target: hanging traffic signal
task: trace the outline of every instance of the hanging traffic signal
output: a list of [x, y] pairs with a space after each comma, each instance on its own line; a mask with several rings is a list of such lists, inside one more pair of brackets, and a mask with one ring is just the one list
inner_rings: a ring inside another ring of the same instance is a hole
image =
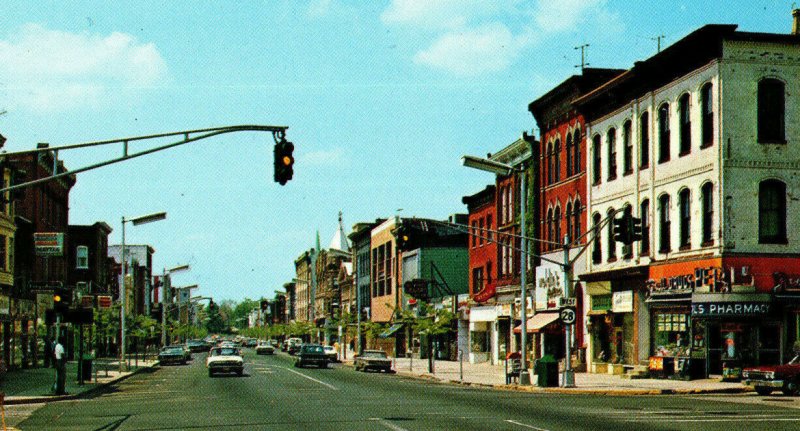
[[274, 181], [284, 186], [288, 181], [292, 179], [294, 159], [293, 155], [294, 145], [290, 142], [286, 141], [282, 139], [282, 140], [276, 143], [274, 149]]
[[395, 231], [395, 233], [397, 248], [401, 250], [407, 250], [409, 247], [411, 238], [409, 229], [404, 225], [399, 225]]
[[620, 242], [626, 245], [631, 245], [629, 227], [630, 227], [628, 219], [630, 215], [624, 214], [622, 217], [613, 219], [613, 236], [615, 241]]
[[629, 229], [630, 241], [633, 242], [637, 241], [641, 241], [643, 237], [642, 224], [642, 218], [629, 217]]
[[60, 292], [55, 292], [53, 295], [53, 309], [57, 312], [64, 313], [69, 307], [64, 294]]

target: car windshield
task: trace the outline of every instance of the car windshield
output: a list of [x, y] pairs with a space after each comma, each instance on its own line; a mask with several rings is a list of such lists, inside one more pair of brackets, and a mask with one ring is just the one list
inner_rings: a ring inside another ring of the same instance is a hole
[[236, 349], [235, 348], [221, 347], [223, 348], [219, 348], [215, 349], [213, 355], [237, 355], [238, 353]]
[[367, 358], [385, 358], [387, 357], [385, 353], [386, 352], [365, 352], [363, 356]]
[[308, 353], [323, 353], [323, 348], [320, 346], [315, 346], [312, 345], [308, 346], [303, 346], [303, 352]]
[[182, 348], [178, 347], [169, 347], [162, 350], [162, 353], [177, 354], [182, 354], [183, 352]]

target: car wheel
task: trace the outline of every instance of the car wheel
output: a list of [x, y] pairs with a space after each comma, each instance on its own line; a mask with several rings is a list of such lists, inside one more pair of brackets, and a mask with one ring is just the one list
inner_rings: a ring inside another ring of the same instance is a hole
[[294, 365], [297, 368], [301, 368], [300, 364], [299, 362], [295, 362]]
[[214, 372], [211, 370], [209, 370], [208, 373], [209, 377], [214, 377]]
[[239, 377], [243, 376], [243, 370], [239, 370], [238, 369], [237, 374]]
[[755, 390], [759, 395], [764, 396], [771, 394], [772, 390], [772, 388], [766, 387], [757, 387], [759, 386], [755, 387]]
[[787, 396], [791, 396], [799, 394], [798, 393], [798, 386], [796, 383], [788, 382], [782, 389], [782, 393]]

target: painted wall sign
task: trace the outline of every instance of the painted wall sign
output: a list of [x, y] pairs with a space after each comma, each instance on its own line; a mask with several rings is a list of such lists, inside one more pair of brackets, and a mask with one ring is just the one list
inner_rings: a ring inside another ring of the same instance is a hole
[[774, 291], [778, 293], [783, 292], [791, 292], [800, 293], [800, 275], [788, 275], [782, 272], [774, 272], [773, 275], [773, 279], [775, 284]]
[[618, 313], [629, 312], [633, 312], [633, 290], [628, 291], [614, 292], [612, 294], [612, 312]]
[[758, 302], [727, 302], [723, 303], [719, 302], [701, 302], [692, 304], [692, 316], [699, 316], [709, 317], [718, 316], [760, 316], [770, 314], [772, 307], [772, 303]]
[[35, 252], [37, 256], [63, 256], [64, 240], [64, 233], [54, 232], [45, 233], [37, 232], [34, 235]]

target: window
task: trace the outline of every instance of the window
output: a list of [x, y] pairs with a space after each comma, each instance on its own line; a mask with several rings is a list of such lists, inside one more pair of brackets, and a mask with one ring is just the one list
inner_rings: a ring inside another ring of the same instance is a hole
[[593, 236], [594, 238], [592, 254], [592, 262], [596, 264], [600, 263], [602, 258], [601, 241], [601, 234], [600, 229], [601, 217], [599, 213], [595, 213], [592, 218], [593, 222]]
[[713, 187], [711, 183], [706, 183], [701, 187], [702, 201], [702, 241], [703, 245], [709, 245], [713, 244], [712, 230], [713, 210]]
[[570, 236], [570, 241], [574, 240], [573, 233], [573, 228], [572, 207], [572, 203], [568, 201], [565, 211], [564, 216], [566, 223], [566, 234]]
[[580, 218], [581, 212], [581, 205], [580, 200], [576, 200], [573, 209], [572, 218], [573, 216], [573, 227], [572, 240], [575, 241], [581, 236]]
[[612, 127], [607, 134], [608, 158], [608, 181], [615, 179], [617, 176], [616, 148], [616, 130]]
[[640, 117], [639, 124], [640, 152], [639, 151], [640, 161], [640, 168], [645, 168], [649, 166], [649, 116], [648, 112], [644, 112]]
[[[631, 259], [633, 255], [633, 245], [623, 245], [622, 250], [622, 254], [624, 259]], [[623, 213], [625, 217], [632, 217], [632, 207], [629, 205], [625, 205]]]
[[649, 204], [649, 200], [645, 199], [640, 206], [640, 212], [642, 231], [642, 238], [640, 242], [640, 255], [649, 255], [650, 245], [650, 225]]
[[483, 218], [480, 218], [478, 222], [478, 230], [477, 234], [478, 238], [478, 243], [481, 247], [484, 243], [484, 231], [485, 233], [484, 224], [485, 223]]
[[561, 145], [560, 140], [556, 140], [554, 147], [554, 181], [556, 182], [560, 181], [560, 157]]
[[[554, 214], [554, 242], [559, 244], [562, 242], [561, 227], [561, 211], [560, 207], [556, 207]], [[554, 245], [554, 249], [558, 247]]]
[[486, 222], [487, 234], [488, 242], [492, 242], [494, 240], [494, 236], [492, 222], [493, 224], [493, 218], [491, 214], [488, 214], [486, 218]]
[[472, 275], [473, 294], [479, 292], [484, 287], [484, 283], [483, 268], [478, 266], [477, 268], [473, 268]]
[[475, 248], [477, 244], [477, 237], [478, 233], [477, 228], [477, 221], [473, 221], [472, 224], [472, 248]]
[[599, 135], [595, 135], [593, 138], [593, 145], [592, 149], [593, 155], [593, 181], [595, 185], [600, 184], [601, 180], [601, 139]]
[[580, 156], [581, 152], [580, 151], [581, 135], [579, 130], [575, 130], [573, 133], [573, 149], [574, 153], [573, 160], [573, 174], [577, 174], [581, 172], [580, 161], [581, 163]]
[[553, 212], [552, 208], [547, 211], [547, 239], [548, 243], [546, 248], [549, 250], [553, 248], [552, 243], [553, 243], [554, 233], [553, 216]]
[[776, 180], [767, 180], [761, 182], [759, 186], [759, 243], [772, 244], [787, 244], [786, 229], [786, 186], [783, 182]]
[[660, 106], [658, 113], [658, 125], [659, 147], [659, 157], [658, 162], [662, 163], [670, 160], [670, 140], [669, 117], [669, 105], [665, 103]]
[[761, 143], [785, 143], [785, 94], [784, 83], [776, 79], [762, 79], [758, 85], [758, 116], [757, 120], [758, 126], [758, 141]]
[[691, 215], [690, 194], [688, 189], [684, 189], [679, 192], [679, 210], [680, 216], [679, 249], [688, 249], [691, 245]]
[[566, 177], [569, 177], [573, 175], [573, 163], [572, 159], [573, 155], [573, 141], [572, 134], [567, 133], [566, 138]]
[[712, 87], [712, 83], [706, 83], [701, 90], [701, 127], [702, 139], [701, 146], [705, 147], [713, 145], [713, 134], [714, 130], [713, 123], [713, 110]]
[[509, 223], [513, 221], [515, 213], [514, 198], [512, 191], [512, 187], [510, 186], [506, 188], [507, 199], [508, 205], [508, 211], [506, 215], [506, 222]]
[[670, 235], [670, 223], [669, 210], [670, 200], [668, 195], [662, 195], [659, 199], [659, 221], [660, 225], [659, 234], [659, 252], [666, 253], [671, 250]]
[[623, 145], [624, 149], [623, 162], [624, 175], [630, 175], [633, 171], [633, 164], [632, 160], [633, 146], [631, 136], [631, 121], [626, 121], [623, 126]]
[[690, 95], [687, 93], [682, 95], [679, 101], [679, 145], [680, 155], [685, 155], [690, 153], [691, 149], [691, 127], [690, 104]]
[[548, 143], [547, 150], [547, 185], [554, 183], [554, 170], [553, 145]]
[[78, 246], [76, 250], [76, 269], [89, 269], [88, 251], [88, 246]]
[[[608, 262], [616, 261], [616, 241], [614, 237], [614, 223], [610, 221], [607, 225], [607, 230], [608, 236], [607, 240], [608, 250]], [[613, 208], [608, 210], [607, 215], [611, 221], [613, 219], [615, 212]]]

